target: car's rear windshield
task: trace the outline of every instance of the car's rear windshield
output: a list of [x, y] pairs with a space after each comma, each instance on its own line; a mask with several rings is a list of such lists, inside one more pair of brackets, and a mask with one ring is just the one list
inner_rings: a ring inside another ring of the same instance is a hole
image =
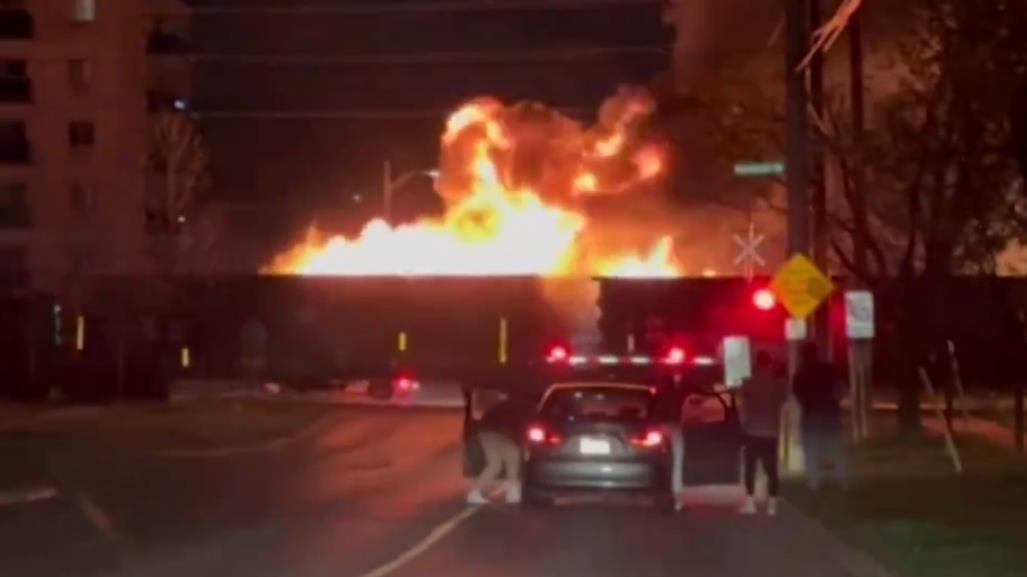
[[555, 389], [547, 396], [540, 411], [542, 417], [548, 420], [559, 421], [636, 421], [649, 419], [652, 410], [653, 394], [646, 388], [594, 387]]

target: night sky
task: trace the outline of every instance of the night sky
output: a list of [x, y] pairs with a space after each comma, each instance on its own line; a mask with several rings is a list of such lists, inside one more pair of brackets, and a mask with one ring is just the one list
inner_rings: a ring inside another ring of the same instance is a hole
[[[575, 116], [588, 121], [600, 101], [623, 83], [647, 83], [670, 67], [670, 52], [552, 60], [554, 51], [602, 47], [670, 47], [674, 33], [662, 23], [662, 4], [613, 4], [605, 7], [573, 10], [453, 11], [448, 10], [334, 14], [239, 14], [193, 15], [193, 42], [197, 53], [225, 55], [276, 55], [277, 63], [200, 59], [195, 69], [193, 103], [213, 153], [218, 200], [272, 204], [282, 211], [280, 221], [287, 229], [330, 207], [358, 219], [377, 205], [383, 160], [390, 159], [398, 172], [434, 166], [439, 135], [446, 113], [470, 97], [487, 93], [508, 100], [532, 99], [572, 109]], [[412, 184], [396, 207], [398, 214], [410, 216], [431, 206], [430, 181]], [[319, 6], [438, 6], [440, 0], [317, 1]], [[195, 7], [244, 7], [301, 4], [291, 0], [192, 0]], [[541, 52], [544, 56], [507, 62], [474, 62], [461, 55]], [[326, 112], [343, 117], [286, 119], [238, 116], [242, 113], [271, 111], [303, 114]], [[414, 55], [426, 61], [417, 64], [360, 60]], [[359, 193], [366, 199], [363, 208], [344, 201]]]

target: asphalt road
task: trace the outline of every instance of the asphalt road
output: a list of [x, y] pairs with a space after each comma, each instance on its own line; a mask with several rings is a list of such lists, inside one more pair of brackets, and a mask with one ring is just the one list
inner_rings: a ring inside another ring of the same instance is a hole
[[741, 518], [734, 514], [734, 493], [724, 490], [694, 493], [689, 510], [677, 515], [656, 512], [643, 505], [582, 503], [530, 513], [498, 505], [470, 511], [462, 503], [465, 484], [460, 475], [460, 415], [456, 410], [362, 407], [341, 410], [319, 436], [279, 451], [213, 459], [156, 459], [100, 494], [80, 495], [70, 486], [62, 499], [0, 510], [0, 576], [111, 576], [384, 577], [530, 577], [641, 577], [662, 575], [804, 577], [847, 577], [849, 552], [813, 529], [789, 508], [779, 518]]

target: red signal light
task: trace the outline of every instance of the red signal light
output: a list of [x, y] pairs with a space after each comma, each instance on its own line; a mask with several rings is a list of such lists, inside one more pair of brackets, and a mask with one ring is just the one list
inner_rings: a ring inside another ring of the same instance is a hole
[[679, 365], [684, 363], [686, 359], [686, 354], [683, 348], [677, 347], [672, 347], [667, 352], [663, 358], [663, 363], [667, 365]]
[[550, 363], [562, 362], [567, 360], [570, 356], [570, 352], [568, 348], [562, 345], [555, 345], [548, 351], [547, 360]]
[[527, 429], [527, 437], [530, 442], [536, 444], [540, 444], [545, 441], [546, 435], [544, 428], [540, 426], [532, 426]]
[[762, 311], [769, 311], [775, 308], [777, 304], [776, 296], [774, 294], [770, 289], [760, 289], [753, 294], [753, 305], [758, 309]]

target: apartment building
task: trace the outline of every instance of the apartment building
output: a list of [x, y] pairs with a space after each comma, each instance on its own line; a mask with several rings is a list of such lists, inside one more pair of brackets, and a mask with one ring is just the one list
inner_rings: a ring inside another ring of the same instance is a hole
[[148, 257], [145, 194], [151, 112], [160, 107], [185, 107], [189, 76], [184, 62], [156, 54], [174, 45], [177, 24], [169, 13], [186, 14], [177, 0], [0, 0], [0, 288], [33, 288], [59, 292], [79, 274], [141, 274], [153, 269]]

